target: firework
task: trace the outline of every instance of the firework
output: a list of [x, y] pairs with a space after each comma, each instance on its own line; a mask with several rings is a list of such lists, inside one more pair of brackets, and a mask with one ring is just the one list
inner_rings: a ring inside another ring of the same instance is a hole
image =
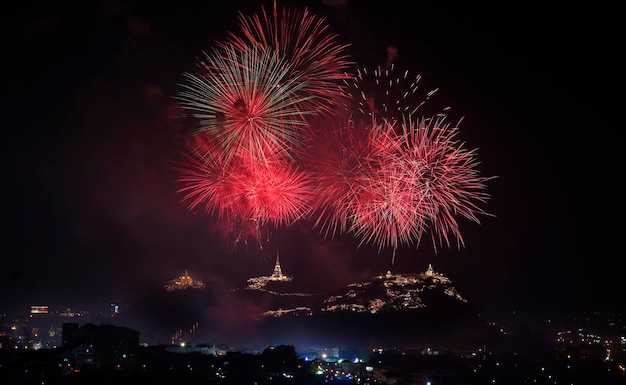
[[318, 187], [317, 216], [315, 223], [326, 237], [344, 233], [350, 233], [362, 239], [362, 243], [377, 244], [380, 250], [384, 247], [391, 247], [395, 250], [400, 244], [410, 244], [419, 239], [425, 230], [427, 217], [426, 208], [422, 207], [417, 175], [407, 174], [407, 168], [398, 162], [399, 142], [391, 122], [366, 128], [346, 125], [328, 132], [318, 135], [316, 145], [312, 147], [310, 157], [316, 157], [314, 178]]
[[195, 135], [189, 142], [185, 154], [186, 161], [179, 165], [178, 170], [180, 174], [178, 181], [182, 186], [179, 191], [188, 203], [188, 208], [192, 210], [202, 207], [207, 212], [232, 221], [253, 221], [258, 224], [275, 226], [289, 225], [307, 215], [310, 209], [313, 191], [312, 181], [306, 172], [284, 159], [266, 157], [265, 162], [257, 162], [249, 156], [233, 157], [226, 160], [217, 153], [218, 144], [208, 135]]
[[318, 131], [315, 139], [302, 156], [304, 163], [311, 166], [311, 173], [316, 183], [316, 202], [313, 206], [319, 214], [314, 225], [321, 228], [326, 236], [333, 236], [338, 233], [346, 233], [349, 223], [348, 219], [359, 197], [359, 192], [362, 187], [372, 177], [366, 173], [373, 167], [368, 167], [371, 162], [377, 155], [370, 140], [372, 131], [357, 129], [347, 125], [339, 125], [328, 130], [322, 129]]
[[[361, 244], [373, 244], [380, 250], [389, 247], [395, 251], [400, 245], [418, 245], [425, 233], [430, 232], [433, 239], [450, 246], [450, 239], [455, 235], [460, 245], [464, 242], [455, 216], [461, 216], [477, 222], [479, 214], [486, 214], [480, 207], [489, 197], [484, 191], [486, 182], [489, 178], [482, 177], [476, 169], [475, 150], [465, 150], [455, 138], [458, 128], [445, 123], [444, 119], [412, 120], [376, 123], [367, 128], [345, 126], [318, 136], [309, 156], [315, 167], [314, 177], [318, 188], [318, 195], [315, 226], [327, 237], [347, 232], [361, 239]], [[433, 242], [436, 251], [437, 244]]]
[[491, 197], [486, 191], [486, 183], [495, 177], [482, 176], [478, 169], [477, 150], [464, 148], [464, 144], [457, 139], [459, 131], [458, 125], [452, 125], [443, 117], [424, 119], [406, 119], [401, 126], [403, 130], [401, 148], [398, 158], [408, 169], [407, 173], [415, 173], [419, 175], [419, 185], [423, 192], [430, 212], [429, 217], [433, 245], [444, 244], [450, 247], [452, 238], [456, 238], [458, 247], [465, 245], [456, 217], [461, 217], [480, 224], [479, 215], [490, 215], [481, 208]]
[[[438, 92], [437, 88], [430, 89], [423, 87], [421, 74], [415, 74], [408, 70], [401, 71], [394, 63], [387, 66], [380, 66], [370, 69], [363, 67], [357, 70], [354, 76], [344, 81], [346, 85], [346, 95], [351, 101], [347, 108], [349, 113], [356, 122], [368, 124], [373, 119], [380, 123], [384, 121], [400, 121], [407, 116], [432, 116], [423, 112], [428, 101]], [[449, 107], [444, 107], [431, 115], [442, 115], [449, 111]]]
[[272, 150], [270, 155], [291, 156], [296, 149], [304, 145], [308, 125], [304, 117], [308, 112], [299, 107], [309, 99], [300, 92], [307, 85], [307, 81], [299, 76], [291, 74], [291, 66], [269, 49], [258, 47], [245, 47], [237, 48], [231, 45], [223, 45], [220, 50], [215, 48], [197, 63], [197, 73], [185, 73], [186, 83], [181, 84], [183, 91], [176, 96], [183, 106], [199, 123], [201, 132], [208, 132], [219, 147], [217, 152], [228, 162], [232, 158], [248, 156], [257, 161], [263, 160], [268, 156], [267, 151]]
[[[402, 245], [419, 245], [422, 238], [429, 232], [436, 252], [438, 246], [464, 245], [458, 219], [462, 218], [479, 223], [479, 215], [488, 215], [481, 207], [490, 197], [485, 191], [488, 178], [481, 176], [477, 169], [476, 150], [467, 150], [457, 138], [458, 126], [447, 123], [445, 107], [433, 115], [425, 115], [424, 106], [438, 90], [421, 87], [421, 76], [405, 71], [399, 74], [394, 64], [369, 71], [363, 68], [353, 76], [348, 75], [349, 62], [323, 20], [303, 11], [286, 8], [279, 11], [274, 1], [273, 12], [239, 16], [240, 34], [231, 33], [199, 61], [195, 72], [184, 74], [186, 81], [177, 97], [185, 111], [198, 122], [200, 128], [186, 139], [183, 162], [178, 166], [180, 190], [189, 210], [201, 209], [223, 221], [237, 243], [248, 236], [253, 228], [261, 249], [261, 228], [290, 226], [302, 219], [313, 219], [313, 224], [326, 238], [345, 233], [360, 239], [359, 246], [366, 244], [396, 250]], [[346, 110], [350, 118], [344, 119]]]
[[229, 33], [228, 42], [242, 50], [248, 47], [258, 47], [269, 48], [292, 65], [288, 77], [295, 76], [308, 84], [299, 91], [307, 98], [302, 108], [308, 111], [315, 111], [316, 115], [329, 113], [333, 113], [342, 102], [345, 95], [343, 81], [349, 78], [348, 72], [351, 65], [346, 51], [347, 45], [338, 44], [338, 36], [330, 31], [329, 26], [324, 19], [309, 12], [307, 8], [303, 10], [288, 7], [278, 8], [275, 1], [271, 14], [263, 7], [260, 13], [249, 15], [239, 14], [240, 33]]
[[388, 163], [377, 168], [374, 177], [362, 192], [349, 218], [351, 223], [350, 232], [361, 239], [361, 244], [367, 243], [377, 245], [379, 250], [389, 247], [395, 252], [400, 245], [409, 245], [418, 244], [423, 234], [427, 229], [428, 222], [431, 212], [431, 208], [425, 198], [425, 192], [419, 182], [419, 176], [414, 173], [406, 173], [406, 169], [400, 164]]

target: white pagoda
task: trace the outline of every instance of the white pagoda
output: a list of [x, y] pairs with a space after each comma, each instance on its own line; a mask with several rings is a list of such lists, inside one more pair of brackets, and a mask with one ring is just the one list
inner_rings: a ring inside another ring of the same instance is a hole
[[293, 277], [289, 277], [285, 275], [283, 275], [280, 264], [279, 259], [279, 255], [277, 254], [276, 262], [275, 265], [274, 270], [272, 274], [269, 278], [269, 280], [274, 281], [291, 281]]

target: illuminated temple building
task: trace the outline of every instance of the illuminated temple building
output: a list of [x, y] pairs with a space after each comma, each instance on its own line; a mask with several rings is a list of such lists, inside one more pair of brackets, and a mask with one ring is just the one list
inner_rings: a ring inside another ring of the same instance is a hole
[[272, 281], [285, 282], [293, 281], [293, 277], [287, 276], [282, 273], [282, 271], [279, 260], [279, 256], [277, 255], [275, 266], [272, 275], [268, 276], [263, 276], [251, 278], [247, 280], [248, 284], [248, 289], [260, 290], [264, 289], [268, 282]]
[[186, 269], [185, 274], [181, 276], [169, 281], [164, 287], [169, 292], [177, 290], [188, 289], [205, 289], [205, 284], [201, 281], [192, 279]]
[[293, 278], [283, 275], [280, 264], [279, 260], [279, 256], [277, 255], [276, 261], [273, 273], [269, 278], [269, 280], [274, 281], [291, 281], [292, 279]]

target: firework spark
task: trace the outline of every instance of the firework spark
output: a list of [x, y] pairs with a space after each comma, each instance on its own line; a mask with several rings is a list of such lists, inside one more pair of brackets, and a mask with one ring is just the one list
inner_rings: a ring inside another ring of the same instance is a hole
[[296, 76], [308, 84], [299, 91], [308, 99], [301, 108], [308, 111], [315, 111], [316, 115], [335, 112], [339, 106], [344, 104], [345, 93], [343, 83], [347, 79], [351, 63], [346, 52], [347, 45], [338, 44], [338, 36], [330, 31], [330, 27], [324, 19], [313, 14], [306, 8], [302, 10], [286, 7], [279, 10], [275, 1], [271, 14], [263, 7], [260, 13], [249, 15], [239, 14], [240, 33], [229, 33], [228, 42], [243, 51], [247, 47], [258, 47], [269, 48], [288, 61], [292, 66], [288, 76]]
[[[438, 92], [438, 88], [428, 89], [423, 87], [421, 74], [415, 74], [408, 70], [401, 71], [394, 63], [388, 67], [380, 66], [371, 69], [364, 67], [357, 70], [355, 75], [349, 79], [345, 80], [347, 97], [352, 101], [348, 106], [348, 112], [358, 124], [362, 123], [369, 124], [373, 119], [380, 123], [384, 121], [399, 121], [408, 116], [416, 116], [421, 113], [423, 117], [430, 114], [422, 114], [424, 107], [431, 98]], [[450, 107], [444, 107], [432, 115], [444, 115]]]
[[265, 162], [257, 162], [247, 156], [231, 158], [227, 161], [219, 155], [216, 142], [208, 135], [197, 135], [190, 139], [185, 156], [187, 160], [178, 167], [180, 174], [178, 181], [183, 185], [179, 191], [188, 202], [188, 209], [193, 210], [203, 206], [207, 213], [216, 214], [220, 218], [238, 221], [252, 220], [260, 225], [268, 224], [275, 227], [283, 225], [287, 226], [304, 217], [309, 212], [313, 195], [312, 181], [308, 174], [297, 166], [284, 159], [266, 157]]
[[315, 224], [327, 238], [343, 233], [351, 233], [361, 238], [363, 243], [378, 244], [379, 250], [388, 245], [395, 249], [401, 244], [408, 244], [421, 236], [425, 229], [425, 215], [419, 204], [419, 191], [416, 187], [416, 175], [405, 175], [405, 169], [397, 160], [399, 143], [390, 123], [383, 127], [377, 126], [366, 128], [346, 125], [325, 133], [320, 134], [311, 150], [310, 156], [315, 165], [314, 177], [318, 187], [317, 216]]
[[[185, 110], [199, 123], [200, 129], [187, 137], [184, 149], [185, 161], [178, 166], [181, 193], [190, 210], [202, 209], [231, 225], [238, 241], [246, 229], [253, 228], [261, 249], [261, 228], [289, 226], [302, 219], [310, 219], [326, 238], [347, 233], [361, 240], [359, 246], [367, 244], [396, 251], [401, 245], [419, 245], [422, 238], [429, 232], [434, 247], [451, 246], [455, 237], [458, 248], [464, 245], [458, 217], [478, 223], [480, 215], [489, 215], [481, 207], [490, 197], [486, 192], [486, 184], [491, 178], [483, 177], [477, 169], [476, 150], [467, 150], [457, 138], [458, 126], [447, 123], [445, 107], [430, 117], [417, 118], [437, 89], [422, 91], [421, 76], [405, 71], [398, 76], [394, 64], [369, 71], [362, 69], [353, 77], [347, 73], [350, 64], [324, 20], [304, 11], [285, 8], [279, 12], [275, 1], [273, 11], [247, 16], [240, 14], [240, 35], [231, 33], [197, 64], [197, 72], [184, 74], [186, 81], [178, 98]], [[343, 119], [347, 110], [351, 119]], [[349, 107], [348, 98], [355, 104]]]
[[[476, 169], [475, 150], [465, 150], [455, 138], [458, 128], [445, 123], [444, 119], [414, 120], [399, 122], [384, 121], [366, 128], [346, 126], [325, 134], [318, 135], [316, 145], [311, 148], [311, 158], [315, 157], [314, 177], [318, 188], [317, 218], [315, 224], [326, 237], [344, 233], [350, 233], [361, 239], [361, 244], [367, 243], [378, 246], [379, 250], [390, 246], [394, 251], [401, 245], [418, 245], [426, 231], [441, 245], [445, 242], [449, 247], [452, 236], [456, 236], [459, 247], [464, 242], [455, 216], [459, 215], [477, 222], [479, 214], [486, 214], [480, 207], [490, 196], [484, 192], [488, 178], [482, 177]], [[433, 242], [436, 251], [437, 244]]]
[[478, 169], [477, 150], [464, 148], [464, 143], [458, 140], [459, 127], [446, 121], [445, 117], [422, 119], [406, 119], [402, 125], [403, 131], [401, 149], [398, 160], [403, 160], [410, 173], [416, 172], [420, 177], [419, 183], [430, 208], [429, 216], [433, 245], [437, 244], [451, 246], [451, 238], [456, 238], [458, 248], [465, 244], [456, 218], [461, 217], [480, 224], [479, 215], [490, 215], [481, 208], [491, 197], [486, 191], [486, 183], [495, 178], [482, 176]]
[[304, 117], [308, 112], [299, 107], [309, 99], [300, 92], [307, 85], [307, 81], [299, 76], [291, 74], [291, 66], [283, 59], [278, 58], [274, 51], [257, 47], [245, 47], [237, 48], [231, 45], [223, 45], [220, 50], [215, 48], [199, 62], [197, 73], [185, 73], [186, 83], [181, 84], [184, 90], [178, 94], [178, 99], [182, 105], [201, 125], [201, 131], [208, 131], [220, 146], [219, 152], [226, 162], [233, 158], [248, 156], [257, 161], [265, 159], [267, 150], [272, 149], [272, 156], [279, 152], [281, 156], [292, 156], [294, 149], [304, 145], [308, 125]]

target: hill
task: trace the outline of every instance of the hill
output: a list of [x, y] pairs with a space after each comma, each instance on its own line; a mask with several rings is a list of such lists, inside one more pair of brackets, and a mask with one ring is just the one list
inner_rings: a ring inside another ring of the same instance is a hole
[[486, 313], [480, 306], [465, 298], [454, 286], [449, 278], [437, 272], [430, 265], [426, 272], [407, 274], [385, 274], [360, 282], [352, 283], [333, 293], [305, 293], [297, 291], [298, 285], [290, 277], [282, 275], [278, 262], [272, 276], [250, 278], [245, 287], [226, 290], [207, 285], [186, 287], [181, 290], [157, 290], [136, 304], [120, 318], [144, 334], [148, 334], [162, 342], [175, 342], [179, 341], [223, 343], [258, 347], [282, 344], [301, 346], [349, 346], [361, 348], [378, 347], [434, 347], [438, 349], [472, 351], [487, 347], [491, 350], [520, 351], [545, 348], [545, 339], [529, 330], [519, 330], [508, 326]]

